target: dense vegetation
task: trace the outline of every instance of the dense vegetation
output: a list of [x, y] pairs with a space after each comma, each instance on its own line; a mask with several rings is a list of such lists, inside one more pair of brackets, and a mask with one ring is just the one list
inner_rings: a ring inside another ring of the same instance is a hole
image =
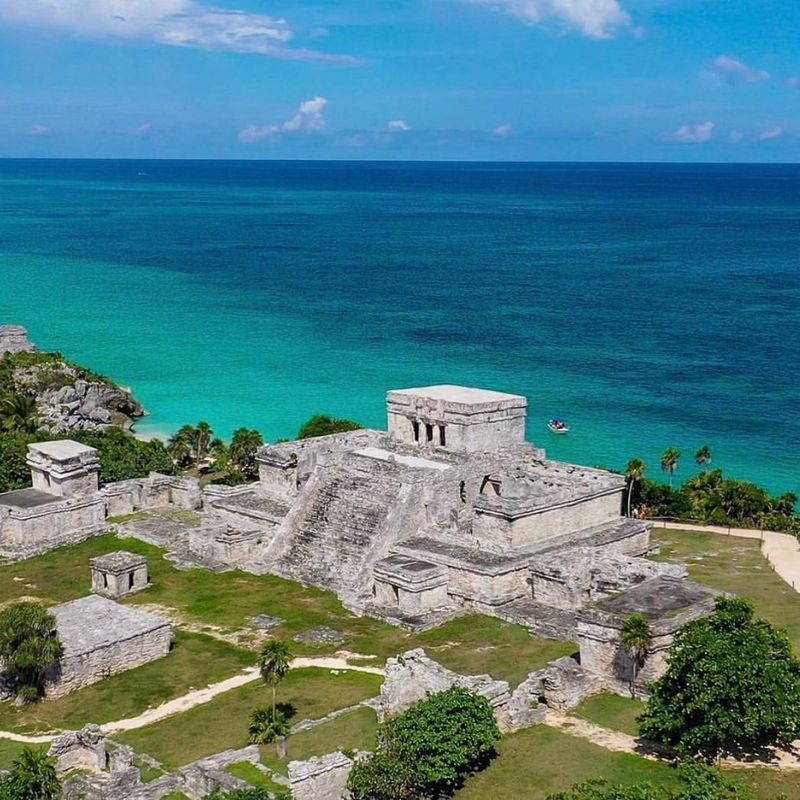
[[56, 771], [55, 759], [46, 755], [44, 751], [26, 748], [14, 762], [11, 771], [0, 779], [0, 800], [58, 800], [61, 796], [61, 785]]
[[703, 445], [695, 455], [695, 463], [703, 469], [676, 488], [672, 484], [672, 477], [682, 454], [674, 448], [668, 448], [661, 457], [661, 469], [670, 476], [670, 482], [665, 484], [646, 477], [646, 464], [639, 458], [629, 461], [625, 472], [628, 484], [626, 503], [629, 513], [636, 512], [639, 516], [662, 517], [726, 526], [753, 527], [800, 533], [800, 516], [796, 511], [798, 497], [794, 492], [788, 492], [775, 496], [751, 482], [726, 477], [721, 469], [705, 469], [711, 462], [711, 450]]
[[347, 784], [353, 800], [418, 800], [451, 796], [470, 775], [486, 767], [495, 754], [495, 745], [500, 736], [491, 707], [486, 699], [460, 687], [454, 687], [430, 696], [379, 728], [377, 751], [355, 764]]
[[688, 762], [678, 767], [680, 784], [676, 789], [657, 786], [649, 782], [627, 785], [616, 785], [600, 779], [590, 780], [574, 786], [570, 791], [552, 795], [547, 800], [756, 800], [757, 796], [751, 789], [741, 784], [726, 779], [720, 772], [692, 762]]
[[15, 371], [36, 368], [36, 382], [27, 388], [31, 391], [38, 392], [61, 388], [79, 379], [91, 382], [102, 382], [116, 388], [116, 383], [108, 377], [69, 361], [57, 352], [22, 352], [18, 353], [6, 353], [0, 360], [0, 397], [20, 392], [21, 387], [14, 377]]
[[322, 414], [318, 414], [313, 416], [299, 428], [297, 438], [302, 439], [311, 438], [356, 430], [361, 429], [363, 426], [356, 422], [348, 419], [339, 418], [335, 418]]
[[[262, 787], [248, 787], [248, 788], [224, 792], [218, 789], [208, 796], [208, 800], [291, 800], [291, 795], [287, 792], [273, 793]], [[0, 800], [4, 800], [1, 795]]]
[[680, 754], [712, 758], [721, 754], [748, 755], [774, 745], [786, 747], [800, 734], [800, 661], [794, 656], [787, 634], [756, 617], [750, 602], [744, 599], [722, 597], [717, 600], [715, 610], [710, 616], [688, 623], [679, 630], [670, 648], [666, 673], [651, 685], [651, 697], [640, 720], [639, 730], [643, 737], [675, 747]]
[[33, 702], [44, 695], [47, 671], [58, 664], [63, 649], [57, 634], [55, 617], [38, 603], [22, 601], [4, 607], [0, 612], [0, 660], [6, 673], [10, 676], [18, 699], [24, 702]]
[[174, 475], [177, 469], [164, 444], [157, 440], [143, 442], [120, 428], [111, 427], [97, 431], [73, 431], [69, 433], [54, 434], [46, 431], [38, 431], [34, 433], [0, 432], [0, 492], [21, 488], [30, 485], [30, 471], [26, 461], [28, 444], [35, 442], [68, 438], [96, 448], [100, 459], [100, 482], [105, 483], [145, 476], [151, 471]]

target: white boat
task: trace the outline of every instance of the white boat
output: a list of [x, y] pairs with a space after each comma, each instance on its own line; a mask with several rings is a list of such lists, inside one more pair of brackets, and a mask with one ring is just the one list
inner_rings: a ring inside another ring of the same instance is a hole
[[562, 420], [556, 419], [552, 419], [548, 422], [547, 426], [550, 431], [556, 434], [563, 435], [569, 433], [570, 427], [567, 423]]

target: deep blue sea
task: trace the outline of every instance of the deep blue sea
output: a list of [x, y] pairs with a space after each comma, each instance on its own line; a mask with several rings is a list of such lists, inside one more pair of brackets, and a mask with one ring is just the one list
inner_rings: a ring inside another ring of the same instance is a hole
[[[19, 161], [0, 161], [0, 321], [24, 324], [41, 348], [56, 349], [129, 385], [152, 413], [136, 430], [166, 435], [182, 423], [207, 419], [222, 436], [241, 425], [258, 427], [268, 439], [291, 436], [311, 413], [326, 412], [382, 427], [386, 389], [434, 383], [460, 383], [520, 393], [529, 397], [529, 437], [556, 458], [620, 468], [632, 456], [642, 456], [656, 476], [662, 449], [676, 445], [684, 454], [677, 478], [691, 475], [696, 447], [709, 444], [717, 466], [778, 491], [800, 488], [800, 166], [382, 163], [373, 162]], [[572, 434], [557, 438], [545, 429], [551, 416], [566, 418]]]

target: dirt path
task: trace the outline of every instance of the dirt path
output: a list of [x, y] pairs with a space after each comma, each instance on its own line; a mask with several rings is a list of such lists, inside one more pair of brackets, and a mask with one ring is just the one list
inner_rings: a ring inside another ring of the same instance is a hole
[[655, 527], [694, 532], [707, 532], [743, 538], [761, 540], [761, 551], [776, 573], [780, 577], [796, 591], [800, 592], [800, 543], [796, 537], [790, 534], [752, 529], [741, 529], [712, 526], [695, 525], [683, 523], [668, 523], [659, 521], [654, 523]]
[[[581, 738], [610, 751], [631, 753], [652, 760], [657, 760], [666, 756], [666, 751], [654, 743], [645, 742], [631, 735], [609, 729], [581, 718], [549, 711], [545, 719], [545, 724], [559, 729], [570, 735]], [[771, 761], [758, 760], [748, 761], [740, 761], [730, 758], [723, 760], [722, 765], [737, 768], [755, 768], [759, 767], [790, 771], [800, 771], [800, 760], [796, 752], [790, 752], [775, 750]], [[800, 739], [792, 745], [797, 750], [800, 746]]]
[[[251, 667], [232, 677], [165, 702], [136, 716], [103, 724], [100, 730], [109, 735], [141, 728], [209, 702], [220, 695], [258, 680], [260, 676], [257, 667]], [[352, 671], [384, 676], [384, 670], [377, 667], [351, 665], [344, 658], [328, 657], [298, 657], [291, 662], [291, 669], [298, 669], [314, 667], [336, 671]], [[38, 735], [17, 734], [7, 731], [0, 731], [0, 738], [30, 744], [50, 743], [59, 733], [53, 733]]]

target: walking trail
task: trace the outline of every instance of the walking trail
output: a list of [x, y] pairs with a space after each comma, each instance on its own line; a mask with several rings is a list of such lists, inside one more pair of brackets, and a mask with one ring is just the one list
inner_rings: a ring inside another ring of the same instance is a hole
[[706, 526], [681, 523], [673, 523], [657, 521], [654, 525], [660, 528], [668, 528], [676, 530], [707, 532], [732, 536], [741, 538], [758, 539], [762, 540], [761, 551], [778, 575], [796, 591], [800, 591], [800, 543], [796, 537], [790, 534], [752, 529], [740, 529], [715, 526]]
[[[141, 728], [209, 702], [219, 695], [258, 680], [260, 675], [257, 667], [251, 667], [232, 677], [200, 689], [192, 691], [180, 697], [167, 701], [136, 716], [103, 724], [100, 729], [106, 734], [113, 734]], [[291, 669], [314, 667], [333, 670], [361, 672], [383, 676], [385, 671], [379, 667], [362, 666], [349, 664], [344, 658], [328, 657], [313, 658], [299, 657], [292, 661]], [[0, 738], [28, 744], [40, 744], [50, 742], [60, 734], [56, 732], [38, 735], [17, 734], [7, 731], [0, 731]]]

